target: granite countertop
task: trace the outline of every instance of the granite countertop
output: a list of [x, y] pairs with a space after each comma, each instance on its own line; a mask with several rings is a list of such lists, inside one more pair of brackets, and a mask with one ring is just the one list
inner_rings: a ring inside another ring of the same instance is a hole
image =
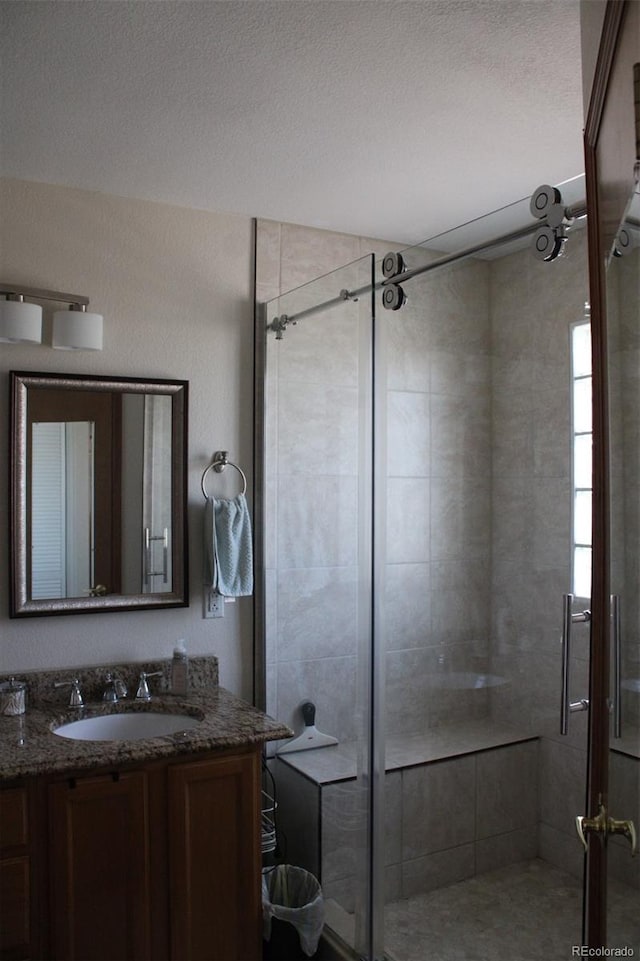
[[[62, 700], [27, 702], [27, 713], [15, 716], [0, 716], [0, 782], [35, 775], [83, 771], [221, 749], [254, 745], [292, 736], [290, 729], [217, 684], [217, 663], [214, 683], [196, 673], [198, 683], [192, 684], [189, 695], [182, 697], [165, 692], [166, 684], [160, 679], [161, 693], [152, 696], [149, 702], [137, 701], [131, 696], [114, 704], [89, 699], [86, 694], [84, 708], [64, 708], [68, 696], [63, 695]], [[52, 729], [71, 721], [107, 714], [147, 711], [187, 714], [199, 718], [198, 726], [176, 734], [135, 740], [105, 741], [74, 740], [54, 734]], [[34, 691], [44, 686], [39, 677], [30, 685]], [[78, 676], [81, 671], [66, 671], [68, 676]], [[167, 665], [147, 665], [143, 669], [159, 666], [168, 670]], [[92, 669], [96, 674], [104, 669]]]

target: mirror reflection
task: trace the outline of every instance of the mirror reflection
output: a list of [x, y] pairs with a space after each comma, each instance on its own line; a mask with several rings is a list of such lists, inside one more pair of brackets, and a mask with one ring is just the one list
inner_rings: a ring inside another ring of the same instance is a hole
[[640, 312], [638, 298], [640, 287], [640, 195], [634, 192], [610, 254], [607, 275], [607, 300], [609, 383], [611, 521], [611, 566], [613, 669], [615, 693], [614, 746], [638, 754], [640, 728], [640, 599], [638, 593], [638, 550], [640, 543], [640, 375]]
[[32, 458], [32, 538], [29, 570], [31, 578], [31, 598], [44, 598], [88, 595], [88, 585], [94, 583], [95, 527], [94, 493], [95, 479], [94, 447], [95, 439], [95, 422], [46, 422], [32, 422], [31, 454]]
[[155, 606], [174, 606], [185, 603], [185, 546], [186, 382], [55, 376], [14, 372], [12, 390], [13, 403], [12, 460], [14, 469], [12, 558], [13, 568], [12, 615]]

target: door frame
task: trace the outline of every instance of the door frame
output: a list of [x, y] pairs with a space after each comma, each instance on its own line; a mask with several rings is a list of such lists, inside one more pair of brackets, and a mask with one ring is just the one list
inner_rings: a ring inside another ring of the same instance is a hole
[[[606, 256], [612, 241], [612, 225], [620, 224], [633, 184], [633, 170], [636, 157], [632, 69], [625, 73], [634, 46], [627, 33], [637, 28], [638, 14], [630, 0], [607, 0], [598, 54], [584, 132], [584, 146], [588, 219], [589, 269], [593, 365], [593, 501], [591, 637], [589, 691], [589, 727], [586, 802], [586, 817], [596, 818], [602, 804], [608, 811], [610, 696], [610, 511], [608, 375], [606, 296]], [[590, 832], [585, 863], [583, 917], [583, 945], [597, 949], [606, 944], [607, 924], [607, 837]]]

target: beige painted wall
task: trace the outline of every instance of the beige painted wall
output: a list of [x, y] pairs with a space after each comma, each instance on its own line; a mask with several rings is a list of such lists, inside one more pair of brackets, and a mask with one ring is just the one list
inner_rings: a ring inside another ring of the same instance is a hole
[[[0, 344], [0, 451], [8, 450], [10, 369], [186, 379], [190, 382], [189, 440], [190, 608], [162, 611], [8, 619], [8, 468], [3, 455], [0, 483], [0, 673], [170, 656], [176, 638], [185, 637], [190, 653], [219, 655], [221, 684], [250, 699], [252, 692], [252, 600], [247, 598], [226, 605], [225, 619], [202, 619], [201, 568], [201, 474], [216, 449], [229, 449], [230, 457], [247, 471], [251, 488], [253, 401], [253, 339], [252, 222], [250, 218], [192, 210], [63, 187], [0, 179], [0, 278], [5, 281], [84, 294], [106, 319], [103, 352], [60, 352], [44, 346]], [[51, 315], [45, 306], [45, 333]]]

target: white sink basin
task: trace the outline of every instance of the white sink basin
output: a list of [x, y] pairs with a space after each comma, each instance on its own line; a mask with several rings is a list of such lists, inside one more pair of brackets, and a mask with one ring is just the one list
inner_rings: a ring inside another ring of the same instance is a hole
[[121, 740], [135, 740], [165, 736], [192, 729], [200, 723], [199, 719], [188, 715], [153, 712], [132, 712], [86, 718], [64, 724], [53, 730], [53, 733], [61, 737], [78, 740], [104, 741]]

